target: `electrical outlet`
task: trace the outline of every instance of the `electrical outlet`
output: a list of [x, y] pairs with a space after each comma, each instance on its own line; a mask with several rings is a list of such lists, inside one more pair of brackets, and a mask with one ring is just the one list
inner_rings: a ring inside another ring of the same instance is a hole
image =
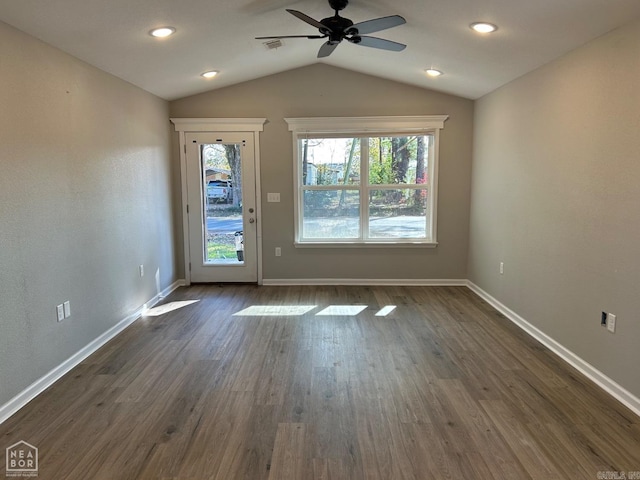
[[275, 255], [276, 257], [280, 257], [281, 255], [281, 247], [275, 247]]
[[142, 265], [139, 265], [139, 273], [140, 277], [143, 277], [144, 275], [144, 265], [140, 264]]
[[64, 314], [64, 318], [66, 318], [70, 317], [71, 313], [70, 308], [70, 301], [65, 301], [63, 305]]
[[612, 333], [615, 333], [616, 326], [616, 322], [617, 318], [616, 315], [609, 313], [607, 317], [607, 330]]
[[502, 276], [504, 273], [504, 262], [500, 262], [499, 267], [499, 272]]
[[61, 304], [56, 306], [57, 318], [58, 322], [62, 321], [65, 318], [64, 313], [64, 309], [63, 304]]

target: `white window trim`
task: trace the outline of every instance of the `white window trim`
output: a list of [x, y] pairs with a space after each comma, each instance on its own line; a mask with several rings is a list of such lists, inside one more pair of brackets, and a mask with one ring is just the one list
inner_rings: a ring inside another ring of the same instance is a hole
[[[322, 117], [284, 118], [292, 134], [294, 166], [294, 224], [295, 234], [294, 245], [299, 248], [311, 248], [394, 247], [423, 247], [435, 248], [437, 244], [437, 209], [438, 189], [439, 133], [444, 127], [444, 122], [448, 119], [449, 115], [430, 115], [428, 116], [387, 116], [365, 117]], [[299, 208], [302, 203], [302, 190], [299, 184], [299, 171], [300, 167], [298, 145], [299, 138], [308, 135], [366, 134], [377, 135], [415, 134], [418, 133], [431, 134], [434, 138], [434, 151], [433, 160], [429, 172], [432, 177], [432, 188], [428, 206], [430, 213], [431, 241], [425, 242], [410, 240], [395, 239], [391, 241], [328, 241], [300, 241], [300, 225], [301, 219]]]

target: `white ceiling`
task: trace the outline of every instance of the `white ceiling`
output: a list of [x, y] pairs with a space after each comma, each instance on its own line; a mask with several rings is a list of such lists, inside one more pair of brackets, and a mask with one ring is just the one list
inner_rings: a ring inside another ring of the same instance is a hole
[[[289, 39], [279, 49], [269, 50], [253, 36], [304, 34], [316, 34], [317, 30], [286, 12], [285, 8], [297, 9], [318, 20], [334, 14], [325, 0], [47, 0], [11, 0], [0, 3], [0, 19], [97, 67], [161, 97], [170, 100], [319, 62], [316, 56], [323, 40]], [[407, 49], [399, 53], [378, 50], [343, 42], [324, 63], [360, 72], [475, 99], [537, 67], [623, 24], [640, 17], [640, 0], [428, 0], [352, 0], [341, 15], [356, 22], [397, 14], [407, 18], [407, 24], [371, 35], [407, 44]], [[499, 30], [492, 35], [480, 36], [469, 30], [469, 23], [482, 20], [498, 24]], [[176, 27], [177, 34], [159, 41], [147, 34], [152, 28], [166, 25]], [[436, 79], [425, 77], [424, 69], [432, 66], [446, 73]], [[215, 79], [207, 80], [198, 75], [210, 68], [221, 72]]]

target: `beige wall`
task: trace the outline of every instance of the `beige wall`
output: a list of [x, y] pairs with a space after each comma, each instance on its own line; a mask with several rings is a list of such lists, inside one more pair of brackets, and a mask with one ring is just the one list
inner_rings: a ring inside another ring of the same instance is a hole
[[[475, 112], [473, 180], [472, 184], [469, 277], [473, 282], [635, 395], [640, 397], [640, 371], [638, 367], [638, 347], [640, 343], [640, 190], [640, 24], [636, 23], [606, 35], [550, 64], [519, 79], [478, 101]], [[618, 315], [617, 333], [611, 334], [600, 326], [600, 312], [604, 310]], [[498, 274], [501, 260], [505, 265], [504, 275]]]
[[[268, 121], [260, 141], [262, 171], [261, 176], [263, 217], [264, 279], [359, 278], [364, 279], [466, 279], [473, 102], [465, 99], [405, 85], [320, 64], [310, 66], [171, 102], [171, 117], [266, 117]], [[283, 118], [289, 117], [409, 115], [426, 115], [446, 113], [449, 117], [441, 134], [438, 228], [439, 247], [431, 249], [294, 249], [292, 137]], [[281, 192], [281, 203], [266, 203], [266, 192]], [[275, 246], [282, 247], [282, 258], [273, 256]], [[178, 163], [177, 150], [174, 146], [175, 160]]]
[[[0, 406], [131, 313], [175, 280], [171, 194], [170, 127], [166, 102], [83, 63], [0, 22]], [[72, 317], [57, 323], [55, 305], [70, 300]], [[140, 279], [137, 265], [144, 263], [146, 274]]]

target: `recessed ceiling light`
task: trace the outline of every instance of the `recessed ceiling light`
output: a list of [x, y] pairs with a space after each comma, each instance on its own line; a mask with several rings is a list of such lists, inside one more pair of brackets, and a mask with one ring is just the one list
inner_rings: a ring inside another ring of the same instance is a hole
[[428, 76], [435, 77], [441, 76], [443, 73], [442, 71], [432, 68], [430, 68], [425, 71]]
[[201, 76], [205, 78], [212, 78], [216, 76], [219, 72], [217, 71], [208, 71], [201, 74]]
[[470, 25], [470, 28], [475, 31], [479, 33], [490, 33], [494, 32], [499, 28], [495, 25], [490, 23], [484, 22], [475, 22]]
[[164, 38], [169, 36], [175, 33], [176, 29], [172, 27], [162, 27], [154, 29], [149, 32], [152, 36], [159, 38]]

